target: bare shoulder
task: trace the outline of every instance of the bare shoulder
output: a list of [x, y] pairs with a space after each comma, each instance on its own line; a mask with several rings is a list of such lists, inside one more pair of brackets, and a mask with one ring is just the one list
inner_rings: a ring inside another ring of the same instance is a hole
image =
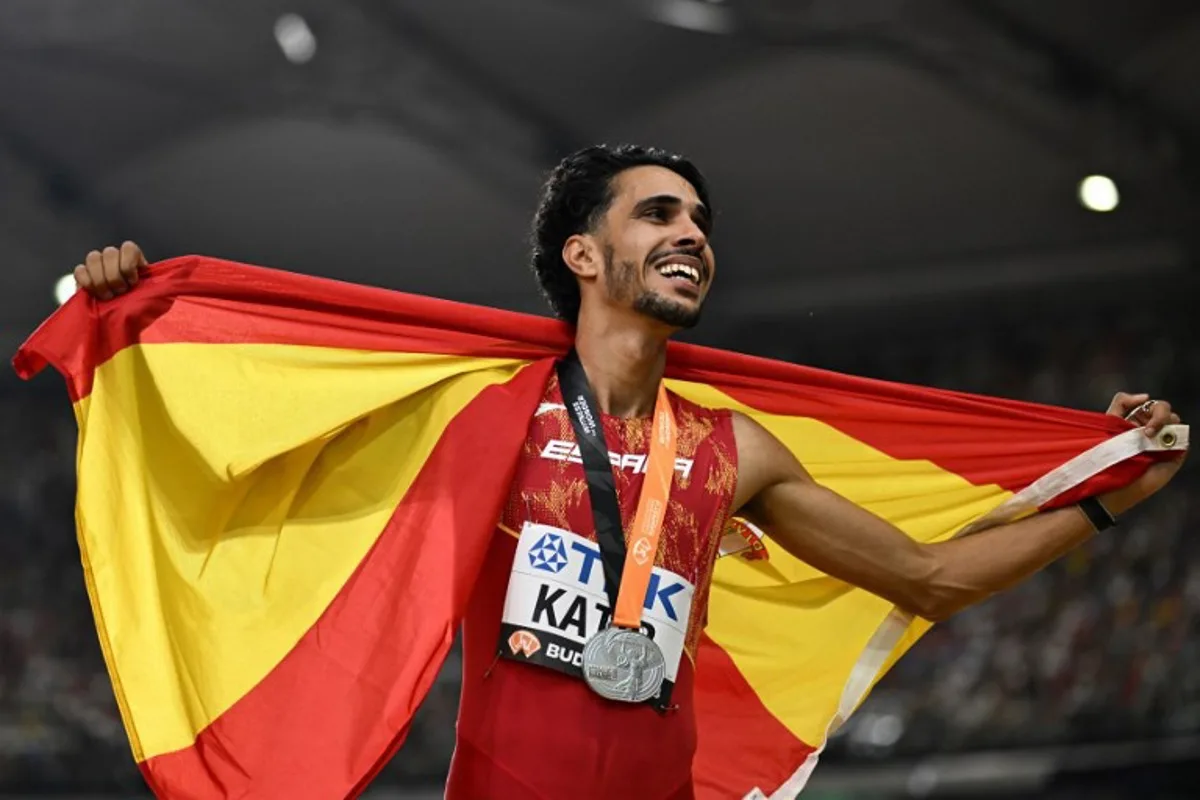
[[768, 487], [792, 479], [807, 479], [807, 473], [793, 454], [763, 425], [744, 413], [733, 411], [731, 420], [736, 444], [738, 463], [738, 477], [734, 508], [739, 509]]
[[765, 427], [754, 418], [742, 412], [736, 410], [731, 412], [732, 426], [739, 457], [739, 462], [755, 463], [775, 449], [784, 447], [781, 442]]

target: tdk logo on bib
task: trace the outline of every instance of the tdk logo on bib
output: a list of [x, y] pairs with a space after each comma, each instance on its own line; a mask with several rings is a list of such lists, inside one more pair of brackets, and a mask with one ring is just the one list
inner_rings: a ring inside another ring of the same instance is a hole
[[559, 573], [568, 563], [567, 556], [561, 536], [551, 533], [545, 533], [529, 551], [529, 561], [533, 568], [553, 573]]
[[[601, 551], [598, 545], [571, 534], [570, 557], [566, 551], [562, 534], [544, 532], [528, 550], [529, 563], [533, 568], [556, 574], [569, 567], [567, 574], [562, 577], [576, 581], [581, 585], [601, 593], [605, 591]], [[643, 607], [645, 611], [657, 611], [664, 614], [673, 621], [682, 622], [673, 598], [690, 586], [688, 582], [660, 569], [655, 569], [650, 576]]]

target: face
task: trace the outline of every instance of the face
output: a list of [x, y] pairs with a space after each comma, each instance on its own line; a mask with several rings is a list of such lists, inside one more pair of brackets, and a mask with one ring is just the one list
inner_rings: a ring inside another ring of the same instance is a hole
[[595, 276], [595, 289], [608, 304], [633, 310], [673, 328], [690, 328], [696, 324], [715, 271], [715, 259], [707, 238], [711, 227], [708, 209], [702, 205], [691, 183], [670, 169], [654, 166], [634, 167], [617, 175], [613, 181], [614, 199], [602, 222], [589, 237], [599, 252], [600, 268]]

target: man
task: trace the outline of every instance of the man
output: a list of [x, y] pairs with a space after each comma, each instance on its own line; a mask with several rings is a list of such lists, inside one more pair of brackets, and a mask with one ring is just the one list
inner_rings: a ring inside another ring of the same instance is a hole
[[[927, 546], [813, 481], [805, 469], [766, 429], [742, 414], [705, 409], [660, 389], [670, 335], [696, 324], [715, 275], [709, 192], [700, 171], [682, 157], [641, 147], [590, 147], [565, 159], [549, 177], [534, 223], [533, 270], [557, 315], [575, 327], [575, 349], [549, 383], [530, 427], [512, 488], [464, 622], [464, 673], [457, 746], [446, 793], [449, 798], [691, 798], [695, 724], [691, 693], [696, 642], [704, 625], [710, 579], [720, 536], [733, 513], [759, 525], [785, 552], [929, 620], [940, 620], [1031, 575], [1167, 484], [1183, 459], [1158, 463], [1133, 484], [1080, 506], [1044, 513], [964, 538]], [[102, 299], [131, 290], [145, 261], [136, 244], [92, 252], [75, 272], [79, 286]], [[559, 574], [570, 552], [582, 560], [581, 583], [600, 582], [609, 599], [599, 620], [572, 605], [565, 608], [537, 575]], [[1134, 419], [1151, 435], [1178, 419], [1167, 403], [1141, 395], [1117, 394], [1108, 413]], [[539, 618], [552, 618], [574, 637], [553, 643], [562, 663], [527, 628]]]

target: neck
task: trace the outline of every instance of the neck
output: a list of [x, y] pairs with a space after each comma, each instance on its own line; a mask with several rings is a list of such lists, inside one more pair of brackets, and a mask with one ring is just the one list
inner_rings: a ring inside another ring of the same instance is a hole
[[588, 313], [582, 308], [576, 331], [575, 347], [601, 411], [609, 415], [628, 418], [652, 415], [658, 387], [665, 371], [666, 347], [669, 331], [662, 330], [640, 315], [632, 319], [622, 315], [607, 314], [603, 316]]

